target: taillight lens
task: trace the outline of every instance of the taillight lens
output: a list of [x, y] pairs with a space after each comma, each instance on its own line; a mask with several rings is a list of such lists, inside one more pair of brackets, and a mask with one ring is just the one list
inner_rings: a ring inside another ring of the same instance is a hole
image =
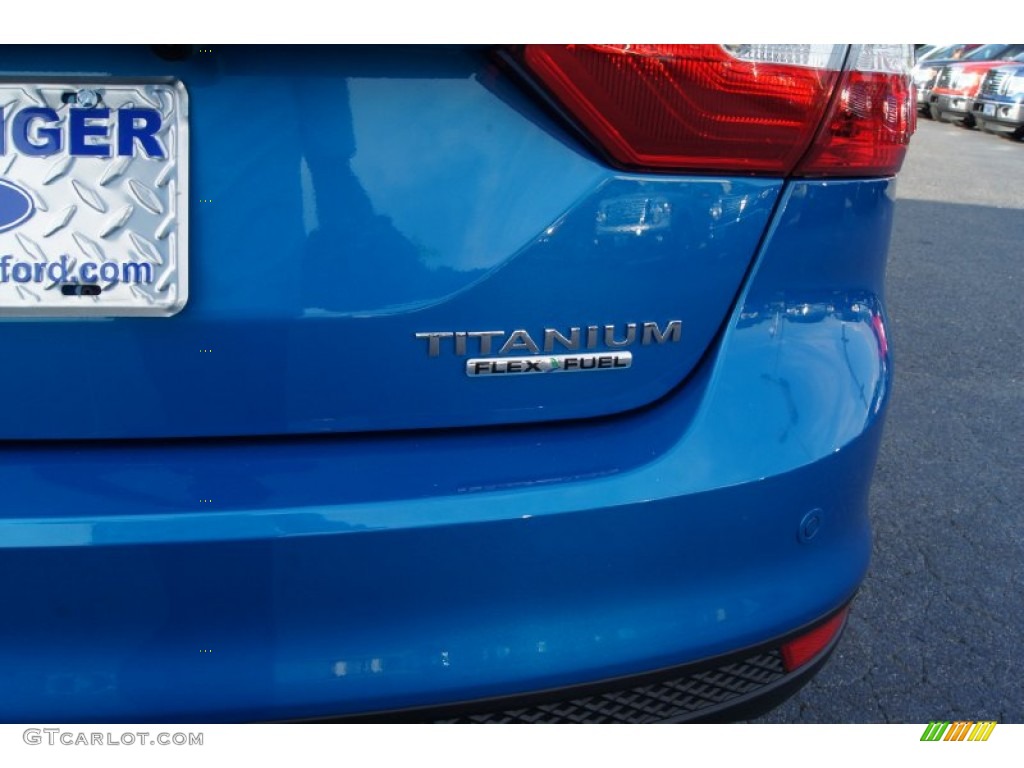
[[[861, 175], [895, 173], [902, 161], [902, 153], [882, 153], [889, 163], [883, 168], [874, 154], [864, 153], [863, 139], [887, 141], [891, 135], [867, 124], [886, 120], [893, 108], [913, 119], [909, 46], [855, 46], [850, 58], [855, 67], [842, 71], [846, 45], [759, 45], [527, 45], [520, 56], [525, 67], [616, 166], [637, 169], [788, 175], [798, 169], [811, 176], [822, 172], [822, 163], [832, 162], [832, 172]], [[799, 164], [816, 137], [831, 148], [814, 163]], [[893, 67], [893, 49], [904, 49], [897, 70], [878, 70], [879, 64]], [[837, 88], [846, 88], [853, 101], [829, 101]], [[822, 124], [834, 126], [835, 131], [818, 132]], [[868, 164], [858, 171], [848, 170], [867, 159]], [[901, 142], [903, 152], [913, 123]], [[856, 133], [856, 142], [842, 141]]]
[[881, 176], [895, 174], [902, 165], [910, 138], [916, 128], [916, 113], [909, 70], [910, 55], [908, 46], [865, 45], [852, 47], [850, 64], [845, 71], [836, 99], [809, 153], [795, 171], [798, 176]]

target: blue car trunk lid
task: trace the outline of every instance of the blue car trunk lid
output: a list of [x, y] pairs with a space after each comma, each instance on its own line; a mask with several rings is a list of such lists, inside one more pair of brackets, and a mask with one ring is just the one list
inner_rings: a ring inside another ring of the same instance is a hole
[[[0, 320], [0, 350], [7, 375], [0, 379], [0, 438], [128, 438], [265, 435], [490, 425], [600, 416], [642, 406], [679, 385], [708, 349], [731, 307], [769, 221], [783, 181], [754, 177], [657, 175], [616, 170], [598, 158], [482, 48], [261, 49], [257, 47], [193, 49], [181, 60], [162, 59], [149, 48], [63, 48], [58, 52], [14, 47], [3, 50], [2, 77], [71, 78], [85, 71], [91, 83], [164, 78], [182, 83], [188, 97], [188, 175], [187, 302], [175, 315], [148, 317], [10, 315]], [[0, 254], [20, 255], [16, 229], [0, 233]]]

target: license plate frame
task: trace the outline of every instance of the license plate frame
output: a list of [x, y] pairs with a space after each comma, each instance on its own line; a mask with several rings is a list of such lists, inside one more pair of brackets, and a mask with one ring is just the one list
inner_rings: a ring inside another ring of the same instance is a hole
[[169, 317], [181, 311], [188, 301], [189, 102], [183, 82], [169, 78], [0, 78], [0, 312], [0, 317], [51, 318], [138, 316]]
[[983, 116], [995, 116], [995, 104], [987, 103], [983, 105]]

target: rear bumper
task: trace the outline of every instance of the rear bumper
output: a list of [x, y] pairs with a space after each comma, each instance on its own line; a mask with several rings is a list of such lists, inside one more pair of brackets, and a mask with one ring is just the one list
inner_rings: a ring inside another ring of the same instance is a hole
[[[1024, 124], [1024, 104], [982, 100], [976, 100], [972, 106], [972, 112], [977, 122], [987, 130], [1000, 132], [1011, 133], [1020, 129]], [[986, 113], [987, 108], [992, 114]]]
[[932, 102], [933, 110], [937, 113], [936, 117], [948, 120], [958, 120], [963, 119], [971, 113], [972, 98], [960, 95], [953, 96], [940, 94], [932, 97]]
[[676, 722], [728, 722], [757, 717], [798, 691], [820, 670], [836, 646], [845, 626], [844, 622], [831, 640], [814, 658], [792, 671], [787, 670], [780, 651], [781, 640], [702, 662], [582, 685], [512, 697], [476, 700], [441, 707], [382, 712], [333, 720], [328, 722], [415, 723], [480, 723], [494, 724], [523, 723], [632, 724]]
[[892, 373], [881, 296], [892, 209], [892, 182], [804, 182], [790, 185], [749, 281], [715, 348], [685, 384], [653, 406], [614, 418], [526, 427], [278, 440], [8, 446], [1, 451], [0, 476], [7, 501], [0, 517], [0, 612], [9, 630], [0, 635], [0, 721], [206, 721], [323, 718], [421, 708], [559, 689], [697, 663], [762, 644], [806, 626], [848, 602], [865, 574], [871, 549], [867, 498]]

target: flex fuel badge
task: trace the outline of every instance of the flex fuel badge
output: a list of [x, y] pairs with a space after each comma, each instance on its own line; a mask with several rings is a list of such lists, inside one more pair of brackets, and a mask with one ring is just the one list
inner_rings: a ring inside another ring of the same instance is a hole
[[467, 357], [464, 370], [468, 376], [493, 376], [626, 370], [632, 366], [633, 354], [627, 347], [679, 343], [682, 333], [682, 320], [672, 320], [663, 325], [656, 322], [577, 326], [564, 329], [546, 328], [538, 335], [523, 329], [507, 331], [449, 331], [416, 333], [414, 337], [427, 341], [427, 353], [430, 358], [453, 354], [458, 357]]
[[545, 357], [475, 358], [468, 360], [466, 364], [466, 373], [471, 376], [565, 372], [581, 372], [603, 370], [616, 370], [628, 368], [632, 365], [632, 353], [628, 352], [614, 353], [570, 355], [561, 355]]

